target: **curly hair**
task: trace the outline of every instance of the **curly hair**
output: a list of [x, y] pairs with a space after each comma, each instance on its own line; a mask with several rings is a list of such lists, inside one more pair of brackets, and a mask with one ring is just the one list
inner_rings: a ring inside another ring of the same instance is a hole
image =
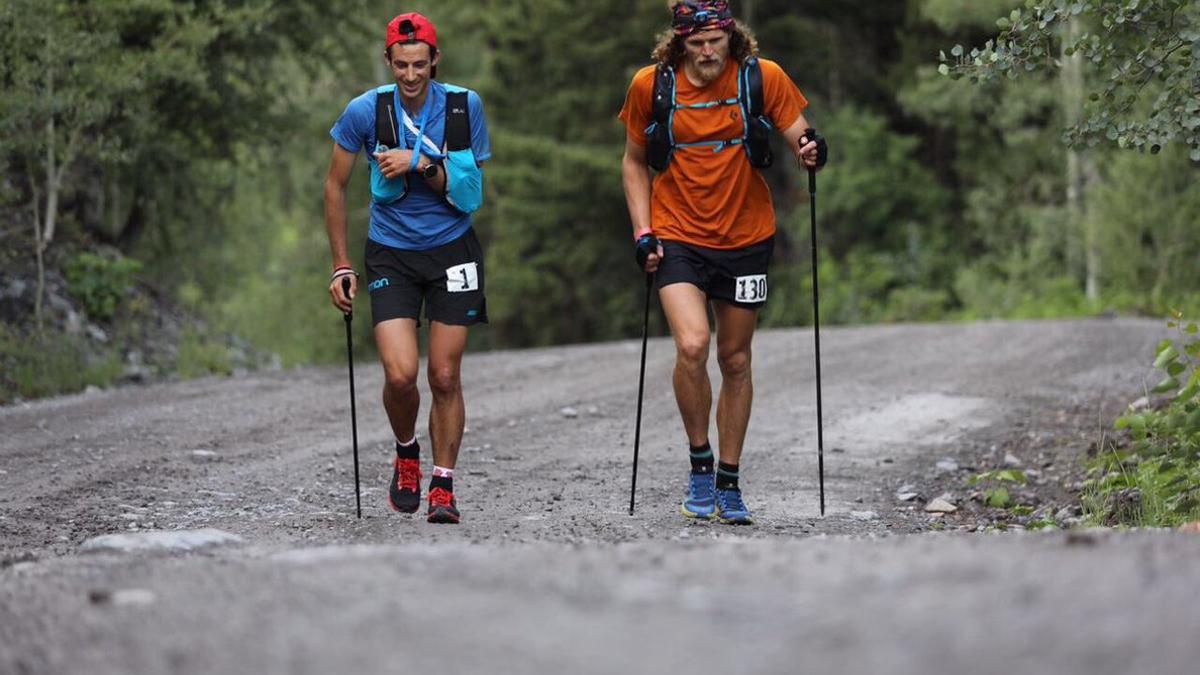
[[[657, 43], [651, 54], [651, 58], [657, 63], [673, 66], [681, 62], [686, 52], [684, 43], [688, 36], [677, 35], [672, 28], [667, 28], [657, 36]], [[757, 56], [759, 52], [757, 40], [751, 30], [740, 21], [735, 21], [734, 25], [728, 32], [730, 36], [730, 55], [736, 62], [740, 63], [750, 56]]]

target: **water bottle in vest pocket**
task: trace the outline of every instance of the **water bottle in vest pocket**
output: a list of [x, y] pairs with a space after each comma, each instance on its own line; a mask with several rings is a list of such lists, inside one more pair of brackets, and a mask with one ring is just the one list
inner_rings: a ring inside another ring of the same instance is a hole
[[472, 213], [481, 206], [483, 199], [482, 181], [483, 176], [471, 148], [463, 150], [452, 150], [447, 153], [444, 164], [446, 172], [447, 187], [446, 198], [453, 206], [464, 213]]
[[470, 120], [467, 90], [447, 84], [445, 141], [446, 153], [444, 163], [446, 175], [446, 197], [448, 202], [457, 209], [465, 213], [472, 213], [480, 207], [483, 201], [483, 174], [477, 163], [471, 144]]
[[[407, 191], [407, 175], [403, 174], [393, 179], [387, 179], [380, 170], [378, 163], [372, 155], [370, 162], [370, 178], [372, 199], [377, 203], [382, 204], [391, 203], [403, 198]], [[381, 144], [376, 145], [375, 153], [385, 152], [389, 149]]]

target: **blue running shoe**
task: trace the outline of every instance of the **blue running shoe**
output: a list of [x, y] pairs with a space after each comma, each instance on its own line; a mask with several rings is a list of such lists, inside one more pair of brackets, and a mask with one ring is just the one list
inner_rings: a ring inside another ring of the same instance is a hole
[[722, 523], [736, 525], [753, 525], [753, 520], [749, 511], [742, 499], [740, 489], [721, 489], [716, 491], [716, 516]]
[[680, 508], [683, 515], [690, 518], [711, 519], [715, 513], [715, 473], [697, 473], [691, 472], [689, 477], [688, 493]]

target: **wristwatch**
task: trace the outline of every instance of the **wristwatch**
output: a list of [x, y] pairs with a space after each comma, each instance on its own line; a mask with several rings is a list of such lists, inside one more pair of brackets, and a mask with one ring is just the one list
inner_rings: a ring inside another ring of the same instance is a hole
[[437, 177], [439, 170], [439, 164], [430, 162], [421, 172], [422, 177], [427, 180], [432, 180]]

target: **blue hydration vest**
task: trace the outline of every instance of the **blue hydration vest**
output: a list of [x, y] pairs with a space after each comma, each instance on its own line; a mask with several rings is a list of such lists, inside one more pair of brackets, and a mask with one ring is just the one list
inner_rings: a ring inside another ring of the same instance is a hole
[[[676, 97], [676, 76], [673, 68], [660, 63], [656, 68], [653, 100], [653, 121], [647, 128], [647, 164], [659, 171], [664, 171], [669, 164], [676, 148], [712, 146], [714, 152], [719, 152], [730, 146], [742, 145], [753, 167], [768, 168], [774, 163], [769, 141], [769, 131], [774, 127], [764, 113], [762, 69], [756, 57], [749, 57], [738, 68], [738, 98], [685, 105], [678, 104]], [[673, 119], [676, 109], [703, 109], [737, 104], [742, 110], [743, 134], [738, 138], [706, 140], [688, 143], [676, 143], [673, 133]]]

